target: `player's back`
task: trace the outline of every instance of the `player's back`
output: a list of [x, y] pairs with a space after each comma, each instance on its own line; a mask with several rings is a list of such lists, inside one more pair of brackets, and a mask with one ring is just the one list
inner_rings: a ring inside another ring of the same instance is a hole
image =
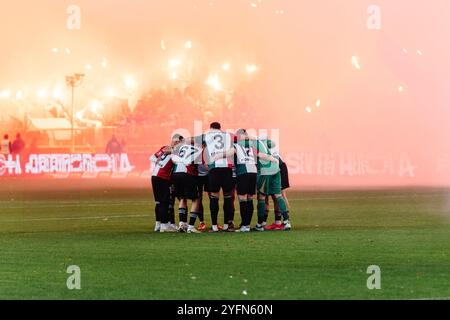
[[[263, 159], [260, 157], [258, 157], [258, 173], [261, 175], [272, 175], [276, 174], [280, 171], [278, 163], [272, 162], [268, 160]], [[268, 155], [273, 155], [271, 151], [271, 149], [275, 147], [275, 145], [273, 141], [269, 140], [259, 140], [256, 142], [258, 153], [262, 153]]]
[[196, 164], [201, 163], [202, 148], [200, 148], [190, 144], [181, 144], [175, 148], [173, 152], [173, 156], [172, 160], [173, 160], [175, 164], [174, 173], [186, 173], [192, 175], [197, 175], [197, 168]]
[[235, 143], [236, 156], [235, 154], [235, 165], [237, 169], [237, 173], [238, 175], [246, 173], [257, 173], [257, 159], [255, 149], [251, 141], [249, 140], [240, 140]]
[[216, 157], [221, 154], [226, 155], [233, 147], [233, 138], [230, 133], [225, 132], [218, 130], [211, 130], [204, 134], [204, 142], [206, 146], [205, 150], [206, 152], [206, 161], [208, 165], [209, 170], [216, 168], [232, 168], [233, 164], [234, 158], [232, 154], [222, 157]]
[[154, 166], [152, 175], [158, 177], [168, 180], [169, 180], [172, 173], [173, 168], [172, 155], [170, 154], [166, 154], [164, 150], [169, 147], [168, 146], [164, 146], [158, 151], [153, 155], [152, 155], [150, 159], [152, 162]]

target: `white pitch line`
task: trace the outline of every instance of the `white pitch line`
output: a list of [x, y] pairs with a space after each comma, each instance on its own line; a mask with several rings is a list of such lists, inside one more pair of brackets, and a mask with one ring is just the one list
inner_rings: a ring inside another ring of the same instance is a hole
[[[29, 200], [1, 200], [0, 204], [16, 203], [29, 204], [34, 204], [32, 205], [38, 204], [42, 205], [53, 204], [56, 202], [60, 204], [77, 205], [80, 203], [93, 204], [104, 204], [119, 203], [116, 199], [116, 201], [112, 200], [113, 201], [92, 200], [94, 201], [85, 200], [77, 201], [79, 200], [65, 201], [61, 201], [57, 200], [51, 201]], [[142, 200], [138, 201], [134, 200], [120, 200], [120, 203], [137, 203], [135, 202], [142, 203], [149, 203], [154, 199], [152, 198], [149, 200]]]
[[426, 298], [410, 299], [411, 300], [421, 301], [428, 300], [450, 300], [450, 297], [434, 297], [430, 298]]
[[70, 203], [66, 204], [54, 205], [38, 205], [30, 203], [30, 205], [28, 206], [14, 206], [4, 207], [4, 209], [31, 209], [29, 208], [38, 209], [58, 208], [85, 207], [91, 207], [112, 206], [122, 206], [139, 205], [146, 204], [151, 205], [151, 203], [149, 202], [138, 202], [128, 203], [124, 202], [120, 203], [108, 203], [104, 202], [106, 203], [92, 204], [94, 203], [80, 204]]
[[14, 223], [27, 222], [46, 221], [55, 221], [76, 220], [92, 220], [109, 219], [113, 219], [118, 218], [116, 219], [125, 218], [134, 218], [149, 217], [152, 215], [116, 215], [112, 216], [94, 216], [76, 217], [54, 218], [36, 218], [32, 219], [14, 220], [6, 220], [1, 222]]
[[[30, 203], [30, 206], [12, 206], [2, 207], [5, 209], [31, 209], [29, 208], [38, 209], [60, 208], [81, 207], [95, 207], [108, 206], [141, 205], [146, 204], [150, 205], [153, 204], [149, 201], [134, 201], [124, 200], [124, 201], [113, 203], [115, 202], [91, 202], [86, 204], [74, 202], [57, 202], [60, 204], [50, 205], [40, 205], [39, 202], [27, 201], [22, 201], [19, 203]], [[368, 196], [360, 197], [321, 197], [299, 198], [288, 198], [289, 201], [315, 201], [338, 200], [353, 200], [376, 199], [405, 199], [415, 197], [436, 197], [445, 196], [445, 194], [419, 194], [417, 195], [397, 195], [399, 196], [391, 195]], [[10, 203], [9, 201], [5, 201], [3, 202]], [[49, 201], [44, 203], [50, 203]]]
[[[353, 200], [374, 199], [404, 199], [413, 197], [412, 195], [404, 195], [394, 196], [386, 195], [380, 196], [382, 195], [378, 196], [374, 196], [354, 197], [328, 197], [306, 198], [295, 198], [291, 199], [288, 197], [289, 202], [290, 201], [305, 201], [324, 200]], [[438, 194], [430, 195], [432, 194], [428, 195], [414, 195], [414, 197], [434, 197], [442, 196], [444, 195]]]

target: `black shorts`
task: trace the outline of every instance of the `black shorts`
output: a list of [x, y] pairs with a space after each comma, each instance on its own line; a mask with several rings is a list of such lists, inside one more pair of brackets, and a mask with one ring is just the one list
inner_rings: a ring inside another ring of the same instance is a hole
[[168, 203], [170, 198], [170, 189], [171, 183], [170, 181], [156, 176], [152, 176], [152, 186], [154, 197], [156, 202], [161, 203]]
[[280, 165], [281, 183], [281, 189], [284, 190], [290, 188], [289, 177], [288, 168], [285, 162], [281, 162]]
[[208, 191], [212, 193], [217, 193], [222, 189], [224, 193], [231, 193], [233, 186], [233, 176], [232, 178], [233, 173], [231, 168], [215, 168], [210, 170], [208, 176]]
[[196, 178], [198, 191], [200, 195], [204, 193], [202, 192], [208, 192], [208, 180], [209, 180], [207, 175], [205, 176], [197, 176]]
[[240, 195], [254, 195], [256, 194], [256, 190], [257, 174], [255, 173], [245, 173], [247, 174], [238, 175], [237, 178], [237, 194]]
[[197, 185], [196, 177], [192, 175], [185, 173], [174, 173], [172, 176], [172, 180], [174, 184], [175, 188], [175, 196], [180, 199], [187, 199], [194, 200], [198, 199], [199, 195]]

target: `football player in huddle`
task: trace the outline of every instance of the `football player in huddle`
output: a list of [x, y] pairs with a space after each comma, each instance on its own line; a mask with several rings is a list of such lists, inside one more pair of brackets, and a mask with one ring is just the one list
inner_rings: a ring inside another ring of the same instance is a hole
[[279, 162], [279, 159], [273, 155], [271, 149], [275, 148], [275, 143], [271, 140], [268, 139], [267, 135], [263, 135], [257, 140], [258, 163], [258, 176], [257, 180], [258, 200], [258, 222], [255, 229], [257, 231], [265, 231], [264, 225], [266, 213], [266, 197], [270, 196], [274, 198], [284, 220], [284, 224], [281, 226], [283, 230], [291, 230], [291, 225], [289, 219], [289, 211], [285, 200], [282, 194], [281, 185], [281, 174]]
[[241, 217], [241, 228], [236, 231], [242, 232], [250, 232], [250, 225], [252, 220], [254, 209], [254, 204], [253, 199], [256, 193], [257, 169], [257, 163], [256, 150], [245, 129], [240, 129], [236, 132], [235, 153], [235, 163], [237, 178], [236, 188], [238, 197]]
[[[175, 195], [179, 200], [179, 232], [198, 233], [200, 232], [194, 226], [200, 211], [199, 201], [198, 180], [198, 171], [197, 167], [198, 159], [201, 158], [203, 150], [195, 145], [188, 143], [183, 139], [181, 143], [174, 147], [172, 151], [172, 160], [174, 164], [172, 178], [175, 188]], [[192, 203], [190, 214], [189, 221], [189, 224], [187, 216], [189, 199]]]
[[[266, 210], [264, 219], [264, 223], [263, 223], [265, 230], [285, 230], [285, 226], [282, 222], [282, 215], [277, 201], [275, 195], [270, 197], [266, 197]], [[274, 156], [279, 159], [281, 179], [281, 189], [282, 195], [285, 201], [288, 210], [289, 212], [290, 207], [286, 191], [290, 187], [288, 169], [287, 165], [281, 158], [277, 152], [273, 152]], [[272, 199], [274, 203], [274, 210], [275, 220], [273, 224], [267, 225], [268, 216], [270, 211], [270, 199]]]
[[155, 154], [153, 154], [150, 158], [154, 166], [152, 177], [152, 187], [156, 205], [155, 210], [156, 219], [155, 230], [157, 232], [176, 232], [177, 230], [173, 224], [169, 224], [170, 215], [169, 214], [169, 208], [171, 188], [171, 180], [174, 164], [172, 160], [172, 149], [182, 142], [182, 138], [179, 134], [172, 137], [171, 145], [161, 147]]

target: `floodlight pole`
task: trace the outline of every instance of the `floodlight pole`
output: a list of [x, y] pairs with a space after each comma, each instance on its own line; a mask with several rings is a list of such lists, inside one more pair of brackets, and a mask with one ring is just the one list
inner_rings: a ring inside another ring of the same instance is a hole
[[74, 90], [75, 86], [73, 85], [71, 85], [71, 153], [74, 154], [75, 152], [75, 147], [74, 130]]
[[71, 154], [75, 153], [75, 144], [74, 125], [75, 112], [74, 105], [74, 101], [75, 87], [81, 85], [84, 74], [76, 74], [72, 76], [66, 76], [66, 84], [71, 87]]

